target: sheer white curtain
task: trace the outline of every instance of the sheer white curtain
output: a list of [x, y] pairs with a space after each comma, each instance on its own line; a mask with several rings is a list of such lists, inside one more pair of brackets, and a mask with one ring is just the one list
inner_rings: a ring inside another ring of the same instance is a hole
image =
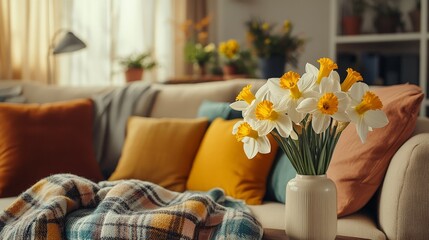
[[151, 51], [159, 65], [155, 70], [144, 72], [144, 79], [148, 81], [164, 81], [169, 77], [173, 76], [176, 68], [174, 59], [175, 45], [173, 36], [175, 29], [173, 22], [176, 14], [175, 5], [175, 0], [129, 0], [125, 1], [115, 0], [106, 1], [102, 0], [76, 0], [67, 2], [67, 15], [68, 23], [65, 27], [71, 30], [87, 44], [87, 48], [78, 52], [56, 56], [60, 63], [60, 84], [67, 85], [113, 85], [125, 83], [122, 70], [118, 63], [119, 59], [128, 55], [145, 51]]
[[20, 79], [30, 81], [37, 81], [43, 83], [55, 83], [55, 79], [51, 79], [52, 81], [48, 82], [47, 66], [48, 48], [55, 29], [59, 28], [61, 24], [62, 1], [46, 0], [33, 1], [27, 0], [0, 0], [0, 79]]

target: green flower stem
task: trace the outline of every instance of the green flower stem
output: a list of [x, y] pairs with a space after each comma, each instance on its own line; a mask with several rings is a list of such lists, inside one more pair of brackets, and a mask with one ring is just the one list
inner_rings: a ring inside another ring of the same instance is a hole
[[332, 119], [328, 128], [323, 132], [319, 134], [316, 134], [313, 129], [311, 123], [312, 118], [307, 116], [300, 125], [304, 127], [299, 132], [294, 129], [294, 130], [298, 135], [298, 140], [294, 140], [290, 137], [286, 138], [281, 137], [276, 129], [270, 133], [278, 143], [280, 147], [287, 156], [298, 174], [303, 175], [323, 175], [327, 172], [335, 147], [344, 128], [338, 128], [339, 123]]

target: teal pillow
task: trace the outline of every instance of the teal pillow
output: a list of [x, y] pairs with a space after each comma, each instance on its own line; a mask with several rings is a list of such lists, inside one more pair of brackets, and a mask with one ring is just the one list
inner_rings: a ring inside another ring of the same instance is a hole
[[267, 186], [265, 199], [267, 200], [280, 202], [285, 203], [286, 190], [286, 186], [288, 182], [296, 176], [296, 172], [289, 160], [287, 156], [279, 148], [279, 150], [276, 156], [275, 161], [272, 168], [267, 180]]
[[197, 117], [204, 117], [208, 118], [211, 123], [215, 118], [220, 118], [228, 120], [242, 117], [241, 113], [242, 112], [231, 109], [228, 102], [215, 102], [207, 100], [204, 100], [200, 106], [198, 110]]

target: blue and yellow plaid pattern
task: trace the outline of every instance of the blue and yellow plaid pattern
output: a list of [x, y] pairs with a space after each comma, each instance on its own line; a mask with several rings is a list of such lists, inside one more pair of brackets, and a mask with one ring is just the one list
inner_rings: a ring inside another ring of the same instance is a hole
[[70, 174], [61, 174], [51, 176], [42, 180], [20, 195], [12, 205], [0, 214], [0, 239], [144, 239], [261, 239], [263, 229], [242, 203], [225, 197], [223, 190], [215, 189], [205, 193], [179, 193], [170, 191], [152, 183], [136, 180], [128, 180], [94, 183], [86, 179]]

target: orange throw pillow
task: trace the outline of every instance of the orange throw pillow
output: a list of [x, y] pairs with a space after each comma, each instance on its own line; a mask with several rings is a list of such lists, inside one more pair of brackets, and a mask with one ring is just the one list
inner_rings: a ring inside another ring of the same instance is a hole
[[194, 159], [208, 125], [208, 121], [206, 118], [190, 119], [178, 119], [131, 117], [128, 122], [127, 130], [127, 134], [121, 157], [115, 170], [108, 180], [133, 179], [138, 179], [152, 182], [171, 190], [180, 192], [184, 191], [187, 179]]
[[39, 180], [52, 174], [63, 173], [70, 173], [88, 178], [94, 181], [99, 181], [103, 179], [95, 157], [93, 146], [93, 104], [90, 99], [58, 103], [44, 104], [40, 105], [36, 104], [17, 105], [13, 104], [0, 104], [0, 197], [16, 196]]
[[277, 145], [274, 139], [269, 135], [272, 151], [268, 154], [262, 154], [258, 153], [253, 159], [248, 159], [245, 154], [243, 148], [243, 143], [237, 141], [234, 135], [232, 135], [232, 130], [235, 123], [242, 119], [228, 120], [217, 118], [211, 124], [205, 135], [195, 159], [187, 184], [187, 190], [206, 191], [216, 187], [222, 188], [226, 194], [235, 198], [245, 200], [247, 204], [252, 204], [254, 205], [261, 204], [266, 190], [266, 181], [275, 156], [277, 151]]
[[386, 114], [389, 121], [388, 125], [380, 129], [376, 129], [368, 134], [367, 140], [364, 144], [360, 141], [354, 124], [350, 124], [344, 131], [341, 136], [335, 149], [327, 174], [336, 183], [338, 202], [338, 216], [343, 216], [351, 214], [357, 211], [366, 205], [381, 184], [386, 172], [392, 157], [404, 142], [409, 139], [414, 130], [423, 95], [420, 88], [414, 85], [403, 84], [393, 86], [378, 88], [373, 90], [380, 98], [383, 103], [383, 110]]

